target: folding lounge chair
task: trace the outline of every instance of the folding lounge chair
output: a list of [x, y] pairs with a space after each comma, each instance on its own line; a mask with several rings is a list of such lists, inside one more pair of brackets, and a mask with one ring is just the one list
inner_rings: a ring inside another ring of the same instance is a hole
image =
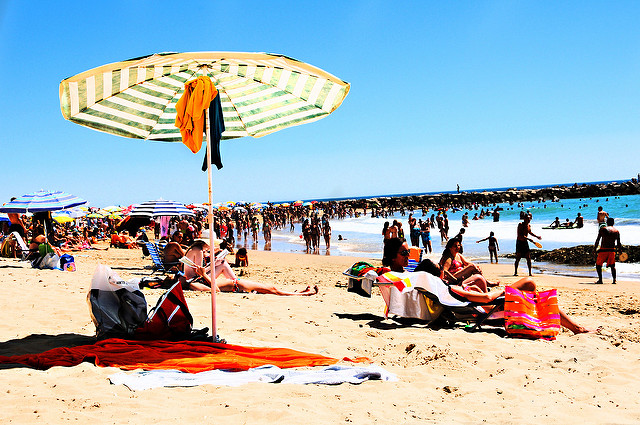
[[146, 242], [145, 244], [149, 252], [151, 258], [153, 262], [153, 269], [152, 273], [159, 272], [163, 274], [169, 272], [171, 268], [178, 265], [178, 262], [172, 263], [164, 263], [162, 260], [162, 255], [158, 247], [155, 243], [150, 242]]
[[408, 272], [413, 272], [414, 270], [422, 260], [423, 249], [413, 246], [409, 248], [409, 253], [408, 266], [404, 270]]
[[404, 291], [398, 288], [391, 282], [381, 282], [377, 281], [378, 275], [374, 270], [370, 270], [363, 274], [364, 272], [354, 273], [353, 267], [358, 266], [359, 262], [342, 273], [349, 278], [349, 283], [347, 289], [348, 292], [352, 292], [365, 297], [371, 297], [372, 286], [377, 286], [385, 302], [385, 308], [384, 313], [386, 318], [390, 315], [410, 319], [416, 319], [426, 321], [433, 321], [440, 313], [440, 309], [434, 308], [434, 304], [426, 299], [424, 295], [413, 290]]
[[15, 231], [11, 233], [16, 240], [17, 241], [22, 253], [21, 261], [25, 261], [27, 260], [30, 253], [30, 251], [24, 240], [22, 238], [18, 232]]
[[[392, 285], [400, 292], [405, 293], [414, 291], [423, 295], [441, 308], [440, 312], [430, 319], [434, 320], [439, 317], [445, 319], [448, 325], [452, 326], [457, 322], [463, 321], [474, 322], [474, 326], [469, 330], [477, 330], [489, 319], [495, 317], [495, 313], [504, 306], [504, 300], [502, 296], [490, 304], [476, 303], [462, 299], [451, 292], [448, 285], [439, 278], [426, 272], [400, 273], [391, 272], [385, 274], [378, 279], [377, 285], [382, 287], [384, 285]], [[489, 313], [481, 307], [490, 305]]]

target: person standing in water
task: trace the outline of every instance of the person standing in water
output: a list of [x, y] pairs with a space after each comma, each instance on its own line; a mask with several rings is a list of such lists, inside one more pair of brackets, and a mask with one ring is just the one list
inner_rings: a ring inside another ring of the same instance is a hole
[[607, 218], [606, 226], [600, 227], [598, 235], [594, 245], [594, 250], [596, 254], [596, 268], [598, 276], [598, 281], [594, 282], [597, 284], [603, 284], [602, 275], [602, 266], [605, 262], [611, 270], [612, 278], [612, 284], [616, 284], [616, 277], [615, 258], [616, 250], [620, 251], [622, 247], [621, 244], [619, 231], [614, 227], [614, 219], [610, 217]]
[[529, 242], [527, 241], [532, 240], [527, 236], [531, 235], [541, 240], [541, 237], [532, 233], [530, 224], [531, 216], [525, 213], [523, 216], [523, 221], [517, 225], [517, 230], [515, 267], [514, 276], [518, 276], [518, 268], [519, 262], [522, 257], [526, 257], [529, 274], [531, 277], [532, 271]]
[[599, 228], [606, 226], [606, 222], [608, 217], [609, 217], [608, 212], [604, 211], [602, 206], [598, 206], [597, 220]]
[[498, 261], [498, 259], [497, 252], [499, 251], [499, 247], [498, 242], [494, 235], [494, 231], [491, 231], [489, 236], [486, 238], [476, 241], [476, 243], [478, 243], [489, 240], [489, 243], [488, 248], [490, 256], [490, 262], [493, 263], [493, 259], [495, 256], [495, 261], [497, 265]]

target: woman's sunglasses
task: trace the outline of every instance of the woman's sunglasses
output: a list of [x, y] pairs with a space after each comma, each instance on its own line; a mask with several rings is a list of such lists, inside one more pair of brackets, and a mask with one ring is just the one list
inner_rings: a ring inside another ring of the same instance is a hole
[[410, 253], [410, 251], [406, 249], [403, 250], [398, 253], [403, 256], [408, 257]]

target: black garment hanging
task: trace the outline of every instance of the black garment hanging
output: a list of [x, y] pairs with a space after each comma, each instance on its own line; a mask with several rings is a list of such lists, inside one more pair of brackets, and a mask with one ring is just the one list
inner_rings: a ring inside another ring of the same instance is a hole
[[[211, 142], [211, 163], [217, 166], [217, 170], [223, 167], [220, 154], [220, 144], [221, 136], [225, 129], [224, 121], [222, 111], [222, 107], [219, 92], [211, 102], [208, 113], [209, 113], [209, 117]], [[207, 171], [207, 152], [205, 148], [205, 155], [202, 167], [202, 171]]]

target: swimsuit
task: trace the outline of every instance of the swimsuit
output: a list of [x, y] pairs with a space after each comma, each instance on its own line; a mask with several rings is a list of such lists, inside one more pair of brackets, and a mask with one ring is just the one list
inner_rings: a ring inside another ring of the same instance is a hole
[[516, 254], [525, 255], [529, 254], [530, 250], [530, 248], [527, 240], [517, 240], [516, 243]]
[[448, 273], [454, 274], [458, 271], [464, 268], [463, 264], [459, 261], [456, 260], [452, 260], [452, 262], [448, 270], [450, 272]]

